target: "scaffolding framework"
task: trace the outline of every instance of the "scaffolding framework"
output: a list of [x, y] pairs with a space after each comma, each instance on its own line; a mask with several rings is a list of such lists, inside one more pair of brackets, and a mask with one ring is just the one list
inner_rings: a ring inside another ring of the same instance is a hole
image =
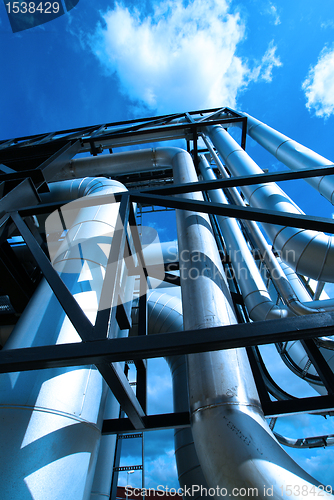
[[[241, 148], [245, 148], [246, 140], [247, 118], [228, 108], [218, 108], [80, 128], [13, 139], [0, 142], [1, 193], [0, 208], [0, 269], [2, 277], [1, 294], [0, 325], [14, 325], [27, 304], [42, 276], [46, 279], [65, 312], [81, 337], [82, 343], [15, 349], [0, 352], [0, 373], [95, 364], [119, 402], [127, 417], [103, 422], [102, 434], [108, 434], [183, 427], [190, 426], [189, 413], [171, 413], [159, 415], [146, 415], [146, 359], [165, 356], [246, 347], [265, 416], [269, 417], [308, 412], [329, 413], [334, 411], [334, 375], [318, 348], [314, 338], [333, 335], [334, 313], [324, 312], [309, 316], [234, 325], [208, 329], [147, 336], [146, 293], [142, 294], [139, 303], [139, 333], [135, 338], [108, 339], [108, 331], [118, 323], [121, 329], [129, 328], [132, 320], [122, 304], [99, 312], [94, 327], [89, 321], [51, 264], [46, 252], [45, 240], [32, 222], [32, 217], [41, 214], [48, 215], [65, 203], [42, 204], [39, 194], [48, 191], [47, 184], [57, 172], [76, 155], [83, 153], [96, 156], [106, 150], [113, 154], [116, 148], [184, 138], [197, 166], [199, 153], [198, 140], [202, 129], [209, 125], [219, 124], [226, 128], [236, 123], [241, 124]], [[141, 261], [141, 287], [146, 289], [146, 280], [152, 270], [148, 269], [143, 258], [132, 202], [169, 209], [188, 210], [215, 215], [315, 230], [334, 234], [334, 221], [328, 218], [300, 215], [201, 201], [186, 200], [178, 195], [191, 192], [305, 178], [334, 174], [334, 166], [295, 172], [289, 171], [178, 185], [172, 183], [172, 172], [168, 168], [137, 174], [120, 174], [115, 177], [130, 190], [114, 197], [120, 204], [116, 235], [113, 239], [109, 261], [120, 263], [132, 240]], [[327, 395], [302, 398], [271, 399], [266, 382], [269, 375], [262, 370], [254, 346], [289, 341], [300, 339], [327, 391]], [[137, 370], [137, 387], [135, 395], [126, 378], [115, 363], [134, 359]], [[13, 236], [20, 236], [30, 252], [29, 268], [18, 259], [9, 242]], [[117, 296], [120, 292], [116, 276], [120, 271], [120, 264], [108, 272], [103, 292]], [[171, 279], [169, 267], [165, 268], [165, 282]], [[99, 203], [110, 203], [110, 197], [106, 194]]]

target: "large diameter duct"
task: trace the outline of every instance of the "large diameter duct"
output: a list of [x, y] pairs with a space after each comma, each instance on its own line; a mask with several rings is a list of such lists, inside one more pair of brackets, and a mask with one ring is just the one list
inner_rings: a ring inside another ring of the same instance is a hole
[[[271, 432], [264, 418], [246, 353], [243, 349], [188, 355], [189, 388], [192, 428], [196, 448], [204, 474], [213, 494], [218, 498], [222, 491], [236, 498], [244, 498], [255, 491], [258, 498], [267, 498], [268, 494], [275, 499], [289, 498], [288, 485], [310, 488], [315, 481], [299, 467], [282, 449]], [[177, 211], [177, 218], [180, 258], [182, 298], [185, 330], [227, 325], [236, 323], [235, 315], [208, 217], [189, 211]], [[174, 165], [174, 174], [175, 182], [195, 182], [197, 177], [192, 163], [188, 157], [177, 155]], [[196, 193], [183, 195], [188, 198], [201, 199], [201, 194]], [[303, 498], [301, 493], [294, 498]]]
[[[1, 500], [11, 500], [15, 497], [21, 500], [87, 500], [90, 495], [100, 437], [106, 386], [98, 370], [93, 366], [77, 368], [73, 367], [4, 374], [0, 375], [0, 409], [1, 431], [0, 436], [1, 462]], [[54, 257], [54, 265], [92, 323], [96, 316], [107, 258], [99, 246], [100, 242], [110, 244], [118, 212], [117, 204], [80, 209], [72, 230], [66, 234], [73, 234], [72, 241], [67, 240]], [[42, 281], [6, 344], [5, 349], [11, 349], [81, 341], [78, 334], [66, 316], [46, 281]], [[96, 195], [124, 191], [124, 187], [115, 181], [90, 179], [63, 184], [63, 190], [68, 188], [66, 196]], [[82, 258], [87, 265], [73, 261], [76, 257], [76, 244], [85, 240], [86, 231], [93, 232], [92, 246], [82, 245]], [[82, 270], [73, 272], [73, 265]]]
[[[280, 259], [275, 256], [270, 246], [255, 221], [245, 220], [243, 222], [248, 229], [255, 245], [258, 249], [262, 258], [270, 272], [272, 278], [284, 301], [288, 306], [291, 311], [298, 315], [313, 313], [312, 309], [306, 305], [302, 304], [303, 300], [308, 301], [310, 298], [295, 272], [286, 264]], [[202, 137], [223, 178], [229, 178], [227, 171], [210, 143], [203, 134]], [[236, 188], [232, 187], [229, 192], [235, 204], [241, 206], [245, 207], [246, 205], [243, 199]]]
[[[272, 497], [278, 499], [283, 497], [281, 488], [292, 484], [307, 487], [315, 483], [282, 449], [271, 433], [260, 410], [258, 398], [247, 359], [243, 349], [235, 352], [213, 353], [193, 355], [190, 372], [191, 388], [191, 404], [193, 415], [196, 448], [207, 479], [211, 487], [227, 487], [231, 492], [236, 487], [259, 486], [259, 498], [265, 498], [264, 485], [273, 489]], [[215, 276], [220, 286], [212, 280], [212, 272], [220, 263], [217, 250], [212, 250], [213, 241], [208, 218], [191, 212], [184, 212], [179, 223], [179, 233], [184, 239], [186, 253], [195, 255], [204, 254], [205, 262], [182, 262], [188, 274], [190, 270], [187, 266], [195, 267], [195, 273], [202, 271], [201, 287], [193, 287], [195, 280], [187, 280], [188, 285], [183, 286], [184, 292], [183, 306], [187, 317], [186, 329], [227, 324], [235, 321], [233, 309], [229, 301], [221, 290], [223, 272]], [[181, 150], [168, 148], [169, 161], [174, 168], [176, 181], [188, 182], [197, 179], [192, 175], [188, 176], [187, 171], [193, 169], [189, 155]], [[131, 162], [135, 161], [135, 153], [127, 153], [122, 157], [125, 165], [127, 155]], [[68, 170], [61, 175], [72, 175], [69, 165]], [[89, 158], [86, 167], [96, 159]], [[206, 258], [207, 249], [210, 255]], [[239, 498], [246, 497], [243, 493]]]
[[[311, 300], [310, 296], [294, 271], [278, 258], [273, 255], [261, 232], [253, 221], [245, 221], [263, 256], [275, 282], [288, 306], [297, 314], [309, 314], [324, 310], [333, 310], [333, 300], [306, 302]], [[248, 261], [252, 258], [247, 245], [240, 246], [243, 236], [238, 226], [233, 224], [233, 219], [217, 217], [218, 221], [226, 239], [232, 261], [237, 270], [236, 275], [240, 278], [240, 285], [242, 293], [247, 299], [247, 289], [253, 284], [253, 280], [247, 281], [246, 276], [255, 271], [248, 265]], [[327, 394], [326, 390], [322, 383], [315, 384], [308, 376], [317, 374], [304, 349], [299, 341], [287, 343], [283, 352], [279, 351], [283, 360], [294, 373], [306, 379], [309, 384], [320, 394]], [[260, 290], [263, 288], [259, 288], [259, 292], [253, 295], [259, 302], [257, 309], [264, 317], [255, 317], [245, 299], [245, 304], [248, 309], [251, 319], [270, 319], [271, 315], [265, 316], [266, 302], [262, 304]], [[204, 179], [213, 181], [216, 177], [205, 157], [201, 157], [200, 169]], [[210, 191], [210, 198], [217, 203], [224, 203], [228, 202], [221, 190]], [[332, 368], [334, 365], [334, 355], [330, 350], [321, 348], [321, 353]], [[245, 205], [238, 192], [234, 188], [233, 197], [240, 206]], [[247, 270], [247, 274], [237, 272], [240, 267]], [[217, 162], [225, 177], [225, 168]], [[288, 356], [296, 366], [295, 368], [288, 360]], [[241, 257], [239, 252], [242, 248]], [[274, 309], [274, 314], [278, 313]], [[305, 301], [304, 305], [301, 301]]]
[[[333, 166], [333, 162], [327, 159], [272, 128], [247, 114], [243, 114], [247, 117], [247, 131], [249, 135], [263, 147], [276, 157], [280, 161], [293, 170], [314, 169], [329, 166]], [[304, 179], [316, 189], [327, 199], [334, 205], [334, 175], [327, 176], [323, 175], [318, 177]]]
[[[318, 281], [334, 282], [333, 268], [334, 264], [334, 238], [323, 233], [272, 224], [263, 224], [275, 247], [280, 253], [281, 258], [294, 270], [298, 273], [312, 278]], [[208, 134], [234, 177], [264, 173], [259, 167], [227, 132], [220, 126], [212, 126], [207, 129]], [[251, 205], [258, 208], [298, 214], [304, 214], [275, 183], [246, 186], [242, 186], [242, 190]]]
[[[250, 220], [249, 228], [260, 250], [263, 254], [275, 284], [281, 292], [282, 296], [290, 311], [285, 308], [279, 308], [272, 300], [239, 226], [235, 219], [227, 217], [217, 216], [217, 220], [224, 236], [227, 251], [233, 264], [235, 277], [240, 287], [249, 316], [254, 321], [284, 317], [294, 314], [313, 314], [319, 311], [315, 308], [308, 307], [301, 303], [276, 259], [272, 253], [261, 232], [256, 230], [254, 222]], [[205, 180], [215, 180], [216, 176], [205, 158], [202, 154], [199, 166], [202, 175]], [[210, 199], [217, 203], [227, 204], [228, 200], [221, 189], [209, 191]], [[297, 280], [298, 278], [295, 273], [291, 270]]]

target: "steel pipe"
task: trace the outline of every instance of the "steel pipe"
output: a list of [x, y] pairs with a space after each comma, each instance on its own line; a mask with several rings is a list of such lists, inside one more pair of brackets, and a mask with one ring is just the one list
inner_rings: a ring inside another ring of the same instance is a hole
[[[327, 159], [272, 128], [253, 117], [245, 113], [243, 115], [247, 117], [247, 131], [250, 136], [263, 147], [276, 157], [281, 162], [293, 170], [300, 170], [314, 168], [314, 169], [326, 166], [333, 166], [333, 162]], [[308, 178], [305, 180], [322, 194], [329, 201], [334, 204], [334, 175], [324, 175], [320, 177]]]
[[[282, 259], [293, 269], [300, 274], [311, 277], [316, 280], [334, 282], [333, 272], [334, 260], [334, 237], [310, 230], [304, 230], [270, 224], [263, 224], [275, 247], [279, 252]], [[257, 165], [227, 132], [221, 126], [212, 126], [207, 129], [207, 133], [231, 172], [235, 176], [257, 174], [263, 172]], [[242, 191], [252, 206], [265, 209], [299, 214], [303, 213], [290, 198], [274, 183], [241, 187]]]
[[[90, 496], [100, 439], [103, 411], [105, 403], [106, 385], [95, 366], [76, 368], [58, 369], [4, 374], [0, 376], [0, 415], [2, 426], [0, 437], [0, 448], [11, 452], [1, 454], [1, 499], [11, 500], [15, 491], [15, 497], [23, 500], [42, 499], [87, 500]], [[107, 258], [98, 245], [103, 244], [110, 245], [118, 212], [117, 204], [78, 209], [75, 218], [62, 245], [58, 245], [53, 254], [54, 267], [60, 274], [89, 319], [93, 324], [96, 317]], [[81, 341], [80, 337], [66, 316], [46, 281], [43, 280], [28, 305], [6, 344], [5, 349]], [[62, 183], [61, 189], [66, 198], [119, 192], [125, 189], [119, 182], [99, 178]], [[92, 236], [90, 245], [82, 244], [80, 257], [77, 252], [77, 244], [87, 243], [87, 234]]]
[[[192, 429], [196, 448], [204, 474], [210, 487], [217, 488], [217, 498], [222, 487], [232, 496], [244, 498], [243, 491], [250, 487], [256, 489], [259, 498], [266, 498], [266, 488], [272, 488], [272, 497], [277, 499], [282, 498], [282, 491], [279, 486], [282, 485], [284, 499], [287, 483], [306, 487], [317, 483], [298, 466], [283, 450], [273, 436], [263, 416], [249, 363], [244, 349], [188, 355], [188, 368], [190, 403], [192, 422]], [[180, 264], [185, 272], [181, 279], [182, 299], [185, 330], [236, 323], [233, 307], [207, 215], [177, 211], [177, 221], [180, 257]], [[188, 158], [183, 157], [174, 170], [174, 182], [195, 182], [197, 178], [193, 164]], [[198, 193], [183, 196], [198, 199], [202, 196]], [[193, 268], [199, 270], [195, 280], [192, 272]], [[185, 251], [189, 258], [184, 259]]]

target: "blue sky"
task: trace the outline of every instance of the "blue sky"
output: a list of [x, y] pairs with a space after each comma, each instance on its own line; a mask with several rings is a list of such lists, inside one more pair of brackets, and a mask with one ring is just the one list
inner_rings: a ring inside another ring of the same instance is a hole
[[[0, 3], [0, 65], [1, 71], [0, 140], [15, 137], [159, 114], [225, 106], [247, 112], [328, 158], [334, 158], [333, 128], [334, 118], [334, 14], [332, 1], [294, 0], [269, 1], [265, 0], [192, 0], [181, 3], [174, 0], [115, 2], [111, 0], [80, 0], [77, 6], [65, 15], [39, 27], [13, 34], [7, 17], [4, 3]], [[149, 486], [156, 486], [164, 478], [172, 486], [176, 485], [170, 431], [147, 437], [148, 461], [147, 469]], [[306, 213], [331, 217], [334, 211], [332, 206], [313, 191], [305, 182], [295, 182], [289, 187], [283, 186]], [[332, 449], [292, 453], [307, 469], [326, 484], [334, 481], [330, 465], [334, 458]], [[332, 419], [311, 418], [286, 419], [282, 432], [294, 436], [334, 433]], [[165, 369], [151, 387], [151, 407], [156, 411], [167, 409], [171, 398]], [[276, 170], [284, 168], [269, 154], [260, 152], [252, 140], [248, 139], [248, 150], [264, 169]], [[137, 462], [137, 457], [131, 457], [129, 451], [126, 462]], [[160, 392], [155, 391], [156, 383], [160, 388]], [[308, 426], [303, 431], [301, 422]]]

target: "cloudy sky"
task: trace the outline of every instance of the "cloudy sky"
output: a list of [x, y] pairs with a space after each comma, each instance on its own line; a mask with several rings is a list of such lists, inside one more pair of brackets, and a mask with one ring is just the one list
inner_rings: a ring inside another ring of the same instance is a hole
[[[333, 130], [334, 116], [334, 14], [332, 1], [294, 0], [190, 0], [182, 2], [174, 0], [154, 1], [149, 0], [117, 2], [110, 0], [80, 0], [76, 7], [66, 14], [43, 25], [12, 34], [4, 2], [0, 4], [0, 65], [1, 69], [0, 140], [44, 132], [160, 114], [224, 106], [247, 112], [328, 158], [334, 158]], [[171, 432], [147, 436], [147, 481], [151, 487], [167, 480], [172, 487], [176, 485]], [[330, 466], [334, 458], [332, 449], [294, 452], [293, 456], [310, 472], [327, 484], [334, 481], [334, 475]], [[281, 424], [280, 432], [292, 436], [334, 433], [332, 420], [320, 417], [298, 417]], [[331, 217], [334, 209], [327, 201], [316, 197], [308, 185], [294, 182], [288, 191], [307, 213]], [[165, 372], [155, 375], [150, 391], [151, 411], [167, 411], [170, 406], [170, 389]], [[265, 169], [276, 170], [282, 167], [271, 156], [258, 154], [253, 141], [249, 139], [247, 147]], [[126, 463], [138, 462], [129, 449], [124, 459]], [[308, 426], [301, 429], [302, 422]]]

